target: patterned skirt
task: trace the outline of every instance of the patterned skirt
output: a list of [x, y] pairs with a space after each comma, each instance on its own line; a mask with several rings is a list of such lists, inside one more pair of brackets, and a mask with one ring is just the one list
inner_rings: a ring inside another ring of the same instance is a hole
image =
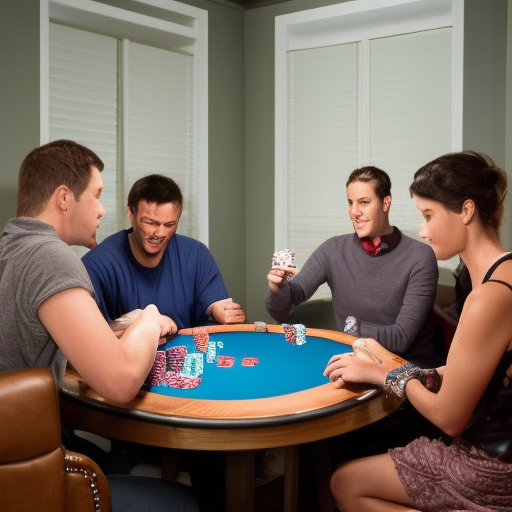
[[512, 464], [490, 457], [483, 451], [458, 440], [449, 445], [439, 441], [421, 437], [404, 447], [388, 450], [394, 463], [399, 477], [408, 495], [416, 504], [419, 510], [426, 512], [512, 512]]

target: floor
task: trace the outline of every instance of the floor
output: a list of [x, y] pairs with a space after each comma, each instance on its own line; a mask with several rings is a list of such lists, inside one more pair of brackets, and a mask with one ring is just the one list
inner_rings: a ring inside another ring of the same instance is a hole
[[[276, 449], [256, 452], [256, 467], [255, 512], [282, 512], [284, 507], [284, 449]], [[311, 459], [311, 452], [303, 449], [300, 456], [298, 512], [319, 512], [320, 510], [314, 465]], [[127, 450], [134, 455], [139, 462], [131, 469], [131, 474], [158, 478], [162, 478], [161, 459], [161, 450], [131, 444], [129, 448], [135, 448]], [[219, 463], [219, 452], [195, 452], [198, 456], [195, 461], [204, 466], [208, 472]], [[89, 433], [79, 433], [86, 439], [93, 442], [107, 452], [113, 448], [109, 441]], [[185, 468], [178, 472], [177, 481], [186, 485], [191, 485], [190, 473]], [[222, 512], [214, 502], [210, 507], [206, 507], [204, 512]], [[188, 460], [190, 453], [184, 453], [184, 460]], [[127, 468], [134, 464], [127, 464]]]
[[[255, 512], [282, 512], [284, 505], [284, 450], [278, 449], [274, 450], [257, 452], [256, 473]], [[298, 512], [319, 512], [319, 505], [315, 487], [312, 483], [315, 476], [306, 468], [301, 468]], [[161, 478], [161, 469], [158, 465], [142, 462], [132, 469], [131, 474]], [[181, 470], [178, 474], [178, 481], [187, 485], [191, 485], [189, 473]]]

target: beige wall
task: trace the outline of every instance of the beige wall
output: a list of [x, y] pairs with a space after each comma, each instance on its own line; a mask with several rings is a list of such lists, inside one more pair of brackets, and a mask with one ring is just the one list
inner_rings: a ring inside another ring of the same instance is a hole
[[[340, 3], [333, 0], [289, 0], [273, 6], [265, 6], [244, 11], [223, 0], [182, 0], [187, 4], [208, 10], [209, 22], [209, 126], [210, 248], [218, 262], [231, 294], [247, 308], [248, 320], [272, 321], [265, 311], [266, 277], [274, 247], [274, 16]], [[2, 74], [0, 81], [0, 146], [2, 158], [0, 177], [0, 225], [15, 213], [16, 173], [23, 156], [39, 142], [39, 0], [2, 0], [0, 4], [0, 49]], [[506, 147], [512, 129], [510, 92], [512, 43], [501, 40], [502, 49], [509, 48], [508, 67], [502, 65], [504, 53], [497, 52], [491, 59], [484, 47], [493, 42], [484, 37], [475, 37], [468, 47], [473, 58], [466, 62], [465, 116], [465, 143], [494, 156], [499, 164], [512, 169], [512, 148]], [[466, 20], [471, 31], [477, 34], [487, 25], [506, 23], [507, 18], [487, 12], [487, 3], [480, 0], [465, 0], [471, 17]], [[503, 231], [507, 247], [511, 248], [511, 220]], [[482, 88], [494, 91], [489, 102], [481, 101], [484, 96]], [[509, 11], [507, 27], [512, 27], [512, 15]], [[512, 193], [507, 208], [508, 220], [510, 216]], [[492, 0], [498, 4], [506, 6], [506, 0]], [[499, 97], [508, 94], [506, 106]], [[500, 31], [491, 31], [498, 38]]]
[[22, 159], [31, 149], [39, 144], [39, 0], [28, 0], [21, 2], [14, 0], [0, 1], [0, 164], [0, 224], [2, 228], [7, 219], [15, 215], [16, 207], [17, 172]]

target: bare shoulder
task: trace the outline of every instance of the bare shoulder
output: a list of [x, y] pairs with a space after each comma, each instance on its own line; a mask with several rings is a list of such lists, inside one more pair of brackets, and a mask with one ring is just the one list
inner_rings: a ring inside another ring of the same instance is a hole
[[66, 345], [72, 340], [76, 341], [83, 336], [90, 338], [98, 336], [102, 337], [111, 332], [94, 299], [88, 291], [83, 288], [72, 288], [56, 293], [44, 301], [39, 308], [38, 313], [39, 318], [52, 337], [59, 346]]
[[47, 298], [39, 307], [38, 314], [43, 322], [42, 316], [46, 317], [59, 316], [65, 311], [71, 314], [72, 317], [80, 316], [82, 309], [95, 306], [97, 307], [95, 302], [89, 291], [83, 288], [77, 287], [60, 291]]
[[469, 329], [470, 333], [474, 334], [482, 329], [487, 335], [491, 332], [496, 335], [499, 332], [501, 336], [509, 340], [512, 338], [512, 291], [509, 287], [497, 282], [488, 281], [472, 290], [465, 301], [460, 320], [461, 324]]

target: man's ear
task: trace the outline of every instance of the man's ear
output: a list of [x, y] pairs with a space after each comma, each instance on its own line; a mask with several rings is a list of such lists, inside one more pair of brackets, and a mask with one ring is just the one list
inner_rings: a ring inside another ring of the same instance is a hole
[[133, 224], [135, 220], [135, 215], [131, 210], [129, 206], [126, 206], [125, 212], [126, 210], [127, 217], [129, 221], [131, 226], [133, 227]]
[[391, 204], [391, 195], [387, 195], [389, 196], [385, 196], [383, 200], [383, 210], [385, 213], [389, 212], [389, 211]]
[[57, 206], [63, 211], [68, 211], [70, 199], [73, 197], [73, 194], [69, 188], [65, 185], [60, 185], [55, 191], [53, 195], [55, 199]]
[[466, 199], [462, 206], [461, 216], [462, 220], [465, 225], [469, 224], [473, 218], [475, 214], [475, 204], [473, 200], [470, 199]]

